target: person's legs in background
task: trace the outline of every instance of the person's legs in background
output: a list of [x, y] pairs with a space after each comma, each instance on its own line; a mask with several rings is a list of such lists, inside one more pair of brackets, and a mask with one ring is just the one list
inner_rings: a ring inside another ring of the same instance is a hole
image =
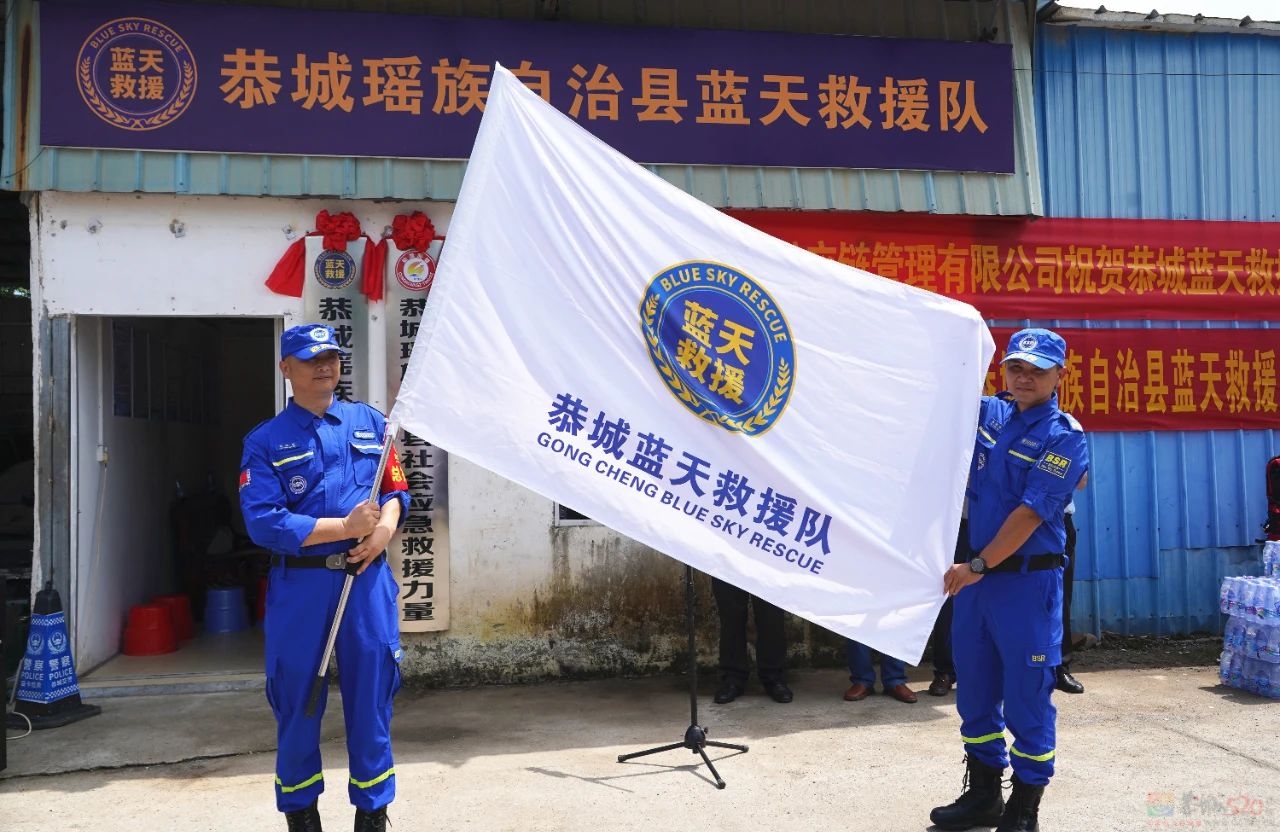
[[748, 659], [746, 645], [746, 634], [749, 594], [745, 591], [718, 579], [712, 577], [712, 589], [716, 602], [719, 621], [719, 656], [720, 684], [714, 695], [714, 703], [721, 704], [731, 702], [744, 693], [748, 670]]
[[[957, 679], [952, 652], [953, 599], [949, 596], [942, 606], [930, 637], [934, 677], [928, 689], [929, 694], [935, 696], [945, 696], [956, 683]], [[972, 559], [968, 539], [968, 520], [961, 518], [953, 559], [954, 563], [964, 563]]]
[[758, 676], [766, 693], [778, 703], [790, 703], [794, 694], [787, 685], [787, 646], [785, 632], [785, 614], [783, 610], [756, 596], [750, 596], [754, 614], [756, 634], [756, 655]]
[[1062, 662], [1056, 672], [1056, 689], [1066, 693], [1079, 694], [1084, 692], [1084, 687], [1070, 672], [1070, 666], [1072, 647], [1071, 614], [1071, 604], [1073, 580], [1076, 558], [1075, 554], [1077, 533], [1073, 520], [1073, 513], [1064, 514], [1066, 537], [1065, 552], [1067, 559], [1063, 579], [1063, 608], [1062, 621], [1063, 627]]
[[917, 702], [917, 695], [907, 685], [906, 665], [903, 661], [884, 653], [880, 653], [880, 662], [881, 683], [885, 694], [891, 696], [900, 702], [911, 704]]
[[850, 639], [846, 639], [846, 647], [847, 657], [850, 674], [851, 687], [847, 689], [843, 698], [847, 701], [860, 701], [874, 692], [874, 668], [872, 664], [870, 648], [860, 643]]
[[933, 696], [944, 696], [949, 693], [956, 679], [954, 662], [952, 656], [952, 634], [953, 600], [948, 596], [940, 610], [929, 640], [931, 649], [934, 678], [928, 689], [928, 693]]

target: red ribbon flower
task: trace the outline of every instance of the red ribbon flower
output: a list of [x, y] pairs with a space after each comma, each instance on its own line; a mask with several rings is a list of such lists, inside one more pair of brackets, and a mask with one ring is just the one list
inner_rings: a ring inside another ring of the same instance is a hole
[[349, 212], [343, 212], [331, 215], [327, 210], [322, 210], [317, 214], [315, 226], [317, 231], [323, 235], [323, 243], [326, 250], [346, 251], [348, 242], [358, 239], [362, 233], [359, 221]]
[[436, 236], [434, 226], [430, 219], [421, 211], [416, 211], [408, 215], [401, 214], [394, 217], [392, 225], [392, 239], [399, 250], [404, 251], [412, 249], [424, 252]]

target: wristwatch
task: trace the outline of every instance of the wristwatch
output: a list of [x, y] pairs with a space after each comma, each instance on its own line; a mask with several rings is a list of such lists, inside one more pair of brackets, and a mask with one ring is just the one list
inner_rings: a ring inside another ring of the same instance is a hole
[[974, 556], [968, 563], [970, 570], [974, 573], [980, 575], [985, 574], [987, 567], [986, 561], [980, 556]]

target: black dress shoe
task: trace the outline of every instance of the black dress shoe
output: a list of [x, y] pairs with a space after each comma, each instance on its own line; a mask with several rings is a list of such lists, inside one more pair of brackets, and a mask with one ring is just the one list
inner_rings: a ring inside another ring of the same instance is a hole
[[716, 691], [713, 697], [714, 704], [726, 704], [733, 701], [745, 692], [745, 688], [744, 683], [734, 680], [724, 680]]
[[764, 690], [775, 702], [784, 704], [792, 702], [793, 698], [793, 693], [786, 683], [782, 681], [775, 681], [763, 683]]
[[934, 678], [928, 688], [929, 695], [939, 697], [947, 695], [950, 691], [955, 682], [954, 678], [944, 674], [935, 674]]
[[1083, 684], [1074, 678], [1066, 666], [1058, 666], [1056, 673], [1056, 689], [1063, 692], [1073, 694], [1082, 694], [1085, 690]]

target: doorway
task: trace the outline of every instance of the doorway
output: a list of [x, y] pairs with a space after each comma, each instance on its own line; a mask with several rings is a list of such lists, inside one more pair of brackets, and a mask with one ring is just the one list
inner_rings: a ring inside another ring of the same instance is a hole
[[[79, 317], [75, 323], [73, 415], [75, 422], [72, 465], [74, 534], [72, 639], [85, 697], [144, 692], [157, 685], [209, 690], [261, 683], [262, 643], [258, 602], [267, 567], [266, 554], [247, 540], [236, 497], [242, 437], [258, 423], [277, 412], [282, 390], [275, 359], [278, 320], [241, 318]], [[184, 597], [194, 623], [193, 637], [180, 641], [176, 651], [147, 655], [125, 655], [123, 634], [132, 608], [175, 596]], [[227, 630], [228, 616], [218, 615], [216, 626], [204, 627], [206, 597], [227, 598], [233, 589], [244, 605], [245, 627]]]

